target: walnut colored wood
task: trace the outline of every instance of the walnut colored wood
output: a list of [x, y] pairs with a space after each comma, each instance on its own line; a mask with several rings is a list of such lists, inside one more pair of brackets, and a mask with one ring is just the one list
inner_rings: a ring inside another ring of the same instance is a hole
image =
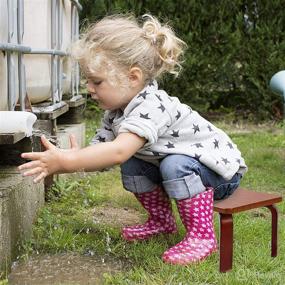
[[249, 190], [241, 189], [237, 189], [230, 197], [226, 199], [221, 201], [217, 201], [214, 205], [214, 211], [221, 213], [230, 214], [244, 211], [252, 209], [271, 205], [282, 201], [282, 198], [280, 194], [272, 194], [261, 192], [256, 192]]
[[277, 255], [277, 244], [278, 238], [277, 240], [278, 228], [278, 213], [276, 207], [273, 205], [270, 206], [268, 206], [266, 207], [270, 209], [272, 216], [272, 230], [271, 247], [271, 255], [272, 257], [276, 257]]
[[231, 214], [220, 214], [220, 272], [224, 272], [228, 271], [232, 269], [233, 253], [233, 219]]
[[278, 222], [278, 213], [276, 208], [274, 204], [282, 201], [282, 196], [278, 194], [272, 194], [261, 192], [256, 192], [249, 190], [242, 189], [238, 189], [229, 197], [224, 200], [215, 202], [214, 207], [214, 211], [218, 212], [220, 216], [220, 272], [224, 272], [228, 271], [232, 269], [233, 255], [233, 219], [232, 214], [256, 208], [267, 207], [271, 212], [272, 219], [271, 242], [271, 256], [276, 258], [277, 254], [277, 246], [278, 240], [277, 236]]

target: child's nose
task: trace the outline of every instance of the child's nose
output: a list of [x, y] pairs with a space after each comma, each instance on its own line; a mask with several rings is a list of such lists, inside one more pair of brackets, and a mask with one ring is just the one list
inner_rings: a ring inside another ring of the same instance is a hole
[[96, 93], [95, 87], [94, 84], [90, 83], [87, 83], [87, 91], [90, 93]]

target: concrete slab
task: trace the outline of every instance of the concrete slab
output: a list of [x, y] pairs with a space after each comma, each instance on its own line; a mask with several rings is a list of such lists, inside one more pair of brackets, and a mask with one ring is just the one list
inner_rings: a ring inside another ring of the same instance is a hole
[[57, 140], [59, 144], [60, 147], [65, 149], [70, 148], [70, 144], [69, 137], [70, 134], [74, 134], [80, 147], [81, 148], [85, 146], [85, 123], [81, 123], [77, 124], [58, 124], [57, 129]]
[[18, 244], [24, 239], [30, 237], [32, 229], [32, 225], [35, 219], [38, 210], [44, 203], [44, 183], [34, 184], [31, 177], [22, 177], [21, 172], [20, 174], [16, 167], [10, 167], [0, 166], [0, 277], [5, 277], [6, 272], [9, 272], [10, 268], [11, 262], [14, 261], [19, 253]]

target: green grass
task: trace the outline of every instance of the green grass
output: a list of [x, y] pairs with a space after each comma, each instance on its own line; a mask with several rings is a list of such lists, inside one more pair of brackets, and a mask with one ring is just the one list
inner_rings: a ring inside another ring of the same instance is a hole
[[[92, 252], [98, 256], [107, 256], [125, 261], [126, 267], [121, 273], [114, 275], [105, 274], [105, 284], [180, 284], [232, 284], [283, 284], [285, 277], [284, 265], [285, 261], [285, 224], [284, 220], [285, 208], [285, 202], [278, 204], [279, 214], [279, 255], [275, 258], [270, 258], [270, 236], [271, 232], [270, 215], [268, 209], [261, 209], [234, 215], [234, 262], [232, 271], [221, 274], [218, 269], [219, 259], [218, 254], [214, 254], [201, 263], [183, 267], [164, 264], [161, 259], [163, 252], [170, 246], [175, 244], [183, 238], [184, 229], [181, 224], [179, 234], [168, 237], [160, 236], [144, 242], [132, 243], [125, 243], [120, 236], [120, 226], [115, 223], [111, 224], [93, 223], [91, 211], [98, 206], [106, 206], [116, 208], [132, 208], [143, 211], [131, 194], [124, 191], [120, 179], [119, 167], [115, 167], [107, 172], [100, 172], [66, 180], [60, 180], [50, 193], [50, 200], [41, 211], [34, 229], [32, 238], [23, 244], [23, 256], [29, 256], [32, 252], [53, 253], [72, 251], [82, 253]], [[283, 194], [285, 187], [284, 163], [285, 153], [285, 136], [280, 127], [277, 132], [256, 130], [249, 133], [237, 132], [231, 132], [231, 136], [242, 152], [249, 167], [249, 171], [245, 176], [242, 182], [242, 187], [260, 191], [278, 192]], [[215, 225], [217, 236], [219, 231], [218, 224], [218, 216], [215, 214]], [[90, 126], [86, 130], [92, 130]]]

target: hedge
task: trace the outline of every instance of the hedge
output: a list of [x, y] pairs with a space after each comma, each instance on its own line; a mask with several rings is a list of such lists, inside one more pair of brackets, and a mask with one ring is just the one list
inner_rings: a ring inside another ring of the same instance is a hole
[[104, 1], [80, 0], [83, 7], [81, 18], [91, 22], [95, 21], [108, 14], [131, 12], [137, 16], [150, 13], [158, 17], [161, 21], [170, 23], [176, 32], [188, 45], [185, 57], [184, 69], [179, 78], [175, 79], [169, 76], [161, 83], [168, 93], [174, 96], [178, 96], [181, 100], [204, 114], [222, 116], [228, 114], [235, 119], [251, 119], [256, 121], [265, 120], [280, 120], [283, 116], [283, 104], [281, 96], [273, 93], [268, 86], [271, 76], [284, 68], [285, 41], [284, 36], [285, 24], [284, 11], [281, 0], [269, 1], [264, 0], [248, 1], [234, 0], [236, 1], [224, 0], [211, 1], [205, 0], [182, 0], [178, 1], [166, 0], [159, 0], [153, 1], [145, 0], [137, 1], [133, 0], [125, 1], [120, 0], [110, 1]]

